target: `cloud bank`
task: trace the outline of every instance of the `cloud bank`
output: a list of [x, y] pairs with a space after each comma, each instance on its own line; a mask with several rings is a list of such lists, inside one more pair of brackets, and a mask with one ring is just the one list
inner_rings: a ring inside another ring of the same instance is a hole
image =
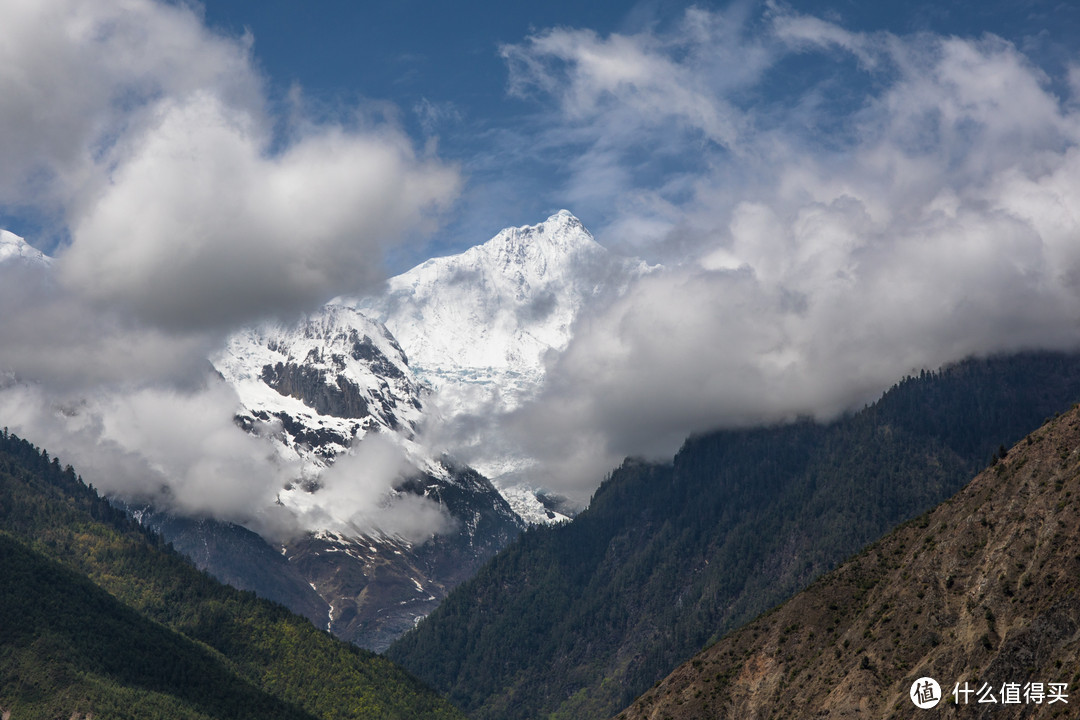
[[[641, 278], [623, 298], [583, 315], [568, 349], [551, 363], [543, 398], [510, 418], [509, 431], [539, 462], [548, 487], [587, 493], [624, 456], [669, 457], [689, 434], [715, 428], [787, 421], [803, 414], [827, 419], [871, 400], [906, 373], [978, 355], [1026, 348], [1080, 348], [1080, 151], [1080, 120], [1075, 97], [1057, 97], [1047, 74], [1010, 43], [993, 36], [975, 38], [859, 33], [770, 4], [762, 16], [691, 9], [674, 29], [603, 38], [584, 31], [554, 29], [503, 50], [512, 71], [511, 89], [556, 102], [547, 139], [568, 138], [585, 160], [567, 176], [567, 195], [588, 184], [587, 204], [605, 177], [604, 193], [619, 209], [597, 235], [602, 242], [656, 253], [666, 268]], [[676, 173], [635, 177], [642, 148], [685, 159]], [[817, 69], [817, 82], [772, 92], [792, 61]], [[838, 72], [861, 95], [834, 97]]]
[[[37, 217], [59, 240], [51, 268], [14, 262], [0, 266], [0, 422], [72, 463], [101, 490], [187, 513], [235, 520], [282, 534], [305, 524], [276, 505], [276, 493], [300, 471], [270, 454], [269, 445], [235, 427], [236, 397], [209, 373], [208, 354], [235, 327], [273, 316], [292, 318], [338, 294], [377, 292], [384, 278], [383, 253], [430, 232], [460, 190], [459, 170], [416, 148], [383, 107], [371, 103], [328, 118], [306, 107], [298, 88], [279, 111], [253, 56], [253, 37], [223, 35], [207, 27], [196, 4], [153, 1], [18, 0], [0, 5], [0, 223]], [[373, 515], [371, 498], [337, 494], [356, 506], [338, 508], [352, 520]], [[394, 477], [378, 477], [370, 492], [390, 494]], [[382, 524], [415, 534], [414, 524], [401, 520]]]
[[[738, 2], [718, 11], [691, 7], [674, 22], [611, 36], [568, 27], [545, 30], [499, 49], [509, 68], [509, 93], [541, 108], [521, 126], [485, 132], [501, 149], [482, 157], [489, 185], [470, 192], [501, 199], [514, 183], [500, 183], [528, 162], [561, 163], [551, 205], [573, 208], [608, 246], [665, 265], [581, 315], [567, 351], [552, 356], [541, 398], [507, 417], [480, 420], [492, 446], [515, 446], [538, 461], [534, 483], [585, 496], [625, 455], [670, 456], [687, 435], [715, 428], [785, 421], [800, 415], [828, 418], [870, 400], [904, 374], [978, 354], [1029, 348], [1077, 348], [1080, 339], [1080, 71], [1077, 64], [1056, 76], [1003, 38], [857, 32], [777, 3]], [[41, 0], [0, 5], [0, 214], [45, 217], [61, 238], [53, 272], [1, 270], [0, 321], [1, 421], [64, 458], [101, 488], [264, 527], [394, 528], [410, 536], [446, 522], [434, 507], [409, 497], [387, 507], [399, 461], [376, 446], [325, 477], [324, 503], [283, 514], [275, 495], [297, 472], [231, 423], [237, 401], [206, 375], [206, 356], [228, 330], [270, 315], [292, 317], [335, 295], [379, 292], [383, 252], [431, 229], [461, 189], [460, 173], [414, 145], [377, 107], [328, 118], [313, 114], [293, 92], [285, 115], [275, 110], [252, 54], [254, 39], [214, 33], [192, 7], [141, 0]], [[429, 104], [425, 115], [432, 124], [455, 106]]]
[[352, 117], [321, 121], [305, 119], [303, 106], [293, 107], [291, 119], [270, 114], [264, 85], [251, 56], [252, 37], [225, 37], [208, 30], [191, 6], [139, 0], [84, 3], [73, 0], [6, 3], [0, 13], [5, 42], [0, 57], [0, 168], [0, 206], [52, 213], [71, 239], [58, 253], [63, 284], [97, 305], [120, 308], [153, 325], [184, 330], [225, 327], [270, 314], [295, 312], [346, 291], [374, 291], [382, 279], [381, 256], [387, 246], [431, 226], [432, 218], [458, 193], [458, 172], [434, 159], [418, 156], [402, 130], [358, 107]]
[[276, 493], [299, 470], [272, 456], [271, 446], [259, 438], [238, 431], [231, 418], [237, 402], [230, 389], [209, 379], [200, 389], [181, 392], [159, 388], [148, 388], [128, 393], [73, 394], [65, 397], [37, 385], [17, 384], [0, 391], [0, 415], [6, 425], [71, 464], [103, 493], [192, 515], [244, 522], [257, 528], [287, 533], [290, 520], [275, 504]]

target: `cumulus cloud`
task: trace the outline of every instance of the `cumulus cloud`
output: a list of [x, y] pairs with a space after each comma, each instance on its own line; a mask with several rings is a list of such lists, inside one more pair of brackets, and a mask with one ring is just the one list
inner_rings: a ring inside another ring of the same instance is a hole
[[403, 132], [388, 122], [368, 119], [360, 108], [354, 118], [333, 122], [296, 121], [283, 133], [275, 130], [282, 122], [267, 112], [263, 83], [251, 57], [252, 38], [220, 36], [207, 29], [192, 7], [144, 0], [115, 0], [105, 3], [50, 0], [32, 3], [6, 3], [0, 13], [5, 41], [0, 56], [0, 124], [6, 129], [0, 144], [0, 207], [28, 207], [57, 216], [71, 240], [59, 257], [63, 282], [92, 302], [123, 307], [149, 323], [168, 328], [217, 328], [272, 313], [290, 313], [347, 291], [372, 291], [381, 279], [380, 256], [390, 244], [431, 227], [432, 218], [457, 194], [457, 170], [415, 153]]
[[325, 529], [345, 534], [372, 533], [404, 538], [413, 542], [422, 542], [453, 528], [453, 520], [446, 509], [434, 501], [422, 496], [397, 490], [402, 481], [415, 473], [402, 448], [389, 438], [373, 433], [354, 445], [348, 454], [342, 456], [318, 477], [319, 488], [317, 492], [304, 496], [294, 496], [290, 501], [296, 503], [298, 521], [308, 529]]
[[[430, 231], [461, 185], [457, 169], [416, 148], [383, 107], [364, 105], [329, 119], [306, 107], [297, 88], [287, 118], [272, 113], [264, 80], [252, 55], [253, 37], [223, 35], [206, 27], [197, 4], [144, 0], [18, 0], [0, 6], [0, 217], [40, 217], [63, 238], [50, 268], [13, 260], [0, 266], [0, 422], [72, 463], [102, 491], [186, 513], [239, 521], [278, 535], [309, 526], [276, 503], [277, 495], [300, 471], [270, 455], [270, 445], [239, 430], [233, 421], [239, 400], [208, 372], [207, 358], [229, 329], [270, 316], [293, 317], [338, 294], [377, 291], [383, 278], [383, 253]], [[407, 513], [430, 520], [430, 507], [408, 499], [393, 506], [391, 526], [411, 532]], [[369, 498], [330, 493], [338, 501], [360, 503], [348, 517], [357, 523], [372, 506]], [[391, 492], [381, 481], [372, 492]]]
[[206, 357], [219, 339], [213, 334], [169, 332], [137, 321], [124, 313], [102, 312], [89, 306], [80, 294], [70, 291], [56, 281], [54, 267], [11, 261], [0, 264], [0, 304], [5, 310], [0, 316], [0, 371], [63, 393], [107, 389], [115, 391], [155, 384], [193, 387], [199, 385], [208, 366]]
[[416, 159], [403, 135], [389, 128], [355, 133], [336, 126], [304, 136], [273, 156], [265, 154], [266, 143], [247, 113], [235, 111], [210, 94], [197, 94], [182, 101], [159, 105], [153, 127], [138, 140], [90, 209], [76, 217], [72, 229], [73, 244], [60, 258], [63, 280], [92, 300], [133, 308], [138, 316], [163, 327], [228, 326], [263, 315], [314, 306], [342, 290], [375, 290], [384, 275], [379, 260], [384, 246], [423, 225], [424, 211], [450, 198], [456, 186], [456, 173], [434, 162]]
[[[862, 35], [773, 6], [768, 13], [767, 64], [814, 52], [814, 62], [843, 62], [853, 56], [867, 93], [857, 104], [816, 109], [798, 101], [819, 91], [811, 86], [785, 106], [797, 122], [783, 116], [777, 102], [735, 101], [696, 76], [709, 70], [669, 37], [601, 38], [561, 30], [551, 32], [578, 42], [561, 56], [562, 75], [543, 71], [542, 91], [559, 100], [559, 121], [570, 127], [643, 113], [632, 136], [638, 144], [651, 141], [649, 124], [674, 111], [691, 124], [680, 103], [649, 109], [626, 79], [591, 87], [592, 103], [577, 98], [598, 51], [620, 49], [621, 57], [663, 55], [663, 94], [706, 93], [711, 108], [734, 107], [740, 131], [718, 152], [682, 140], [681, 152], [711, 158], [704, 168], [692, 163], [691, 191], [669, 192], [661, 182], [637, 187], [638, 206], [623, 209], [600, 237], [612, 242], [641, 216], [634, 211], [642, 206], [661, 211], [644, 217], [667, 268], [640, 278], [622, 298], [584, 314], [566, 351], [552, 360], [542, 398], [511, 416], [503, 426], [536, 458], [549, 488], [586, 491], [626, 455], [669, 457], [689, 434], [715, 428], [780, 422], [807, 415], [827, 419], [873, 399], [904, 374], [976, 355], [1030, 348], [1080, 348], [1080, 219], [1069, 209], [1080, 205], [1080, 120], [1074, 105], [1052, 94], [1048, 77], [1013, 45], [993, 36], [972, 39], [932, 36]], [[539, 64], [552, 50], [532, 42], [517, 49]], [[641, 63], [628, 61], [623, 74], [609, 69], [603, 77], [622, 79], [640, 72]], [[633, 149], [619, 146], [606, 160], [622, 166]], [[770, 76], [764, 68], [747, 76], [750, 83]], [[708, 122], [697, 122], [699, 133], [712, 137]], [[696, 36], [684, 28], [679, 37], [692, 44]], [[534, 76], [545, 66], [523, 63]]]
[[277, 535], [291, 522], [274, 504], [278, 492], [299, 470], [274, 456], [269, 444], [240, 430], [232, 421], [237, 398], [224, 383], [208, 377], [198, 390], [182, 392], [153, 387], [127, 393], [67, 394], [51, 391], [39, 385], [15, 384], [0, 390], [0, 416], [5, 424], [75, 466], [87, 481], [92, 482], [101, 492], [185, 514], [242, 522]]
[[110, 149], [127, 134], [139, 131], [157, 101], [208, 89], [232, 104], [260, 113], [263, 85], [250, 60], [251, 38], [229, 38], [210, 33], [190, 7], [136, 0], [84, 3], [77, 0], [9, 1], [0, 10], [4, 41], [0, 47], [0, 122], [5, 131], [0, 139], [0, 202], [42, 206], [64, 215], [71, 206], [92, 201], [93, 190], [108, 177]]

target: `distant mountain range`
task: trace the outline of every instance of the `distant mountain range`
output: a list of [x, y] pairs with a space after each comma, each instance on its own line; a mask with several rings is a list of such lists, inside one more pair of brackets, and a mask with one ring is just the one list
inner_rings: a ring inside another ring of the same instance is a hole
[[902, 381], [870, 407], [826, 425], [805, 421], [775, 427], [710, 433], [689, 439], [670, 465], [627, 460], [595, 493], [588, 508], [567, 525], [531, 529], [448, 597], [437, 610], [389, 649], [386, 654], [444, 693], [474, 719], [603, 718], [615, 713], [703, 647], [785, 599], [894, 526], [934, 506], [964, 485], [1003, 445], [1009, 445], [1080, 396], [1080, 355], [1029, 354], [967, 362]]
[[991, 465], [945, 503], [890, 533], [780, 607], [731, 634], [687, 662], [616, 717], [620, 720], [668, 718], [672, 720], [839, 717], [883, 718], [928, 716], [1014, 718], [1073, 717], [1080, 687], [1080, 655], [1076, 652], [1080, 627], [1080, 553], [1080, 413], [1074, 408], [995, 457]]
[[[292, 511], [312, 532], [278, 547], [262, 541], [237, 524], [171, 515], [159, 508], [131, 506], [131, 510], [216, 576], [285, 604], [347, 640], [379, 651], [432, 610], [451, 588], [468, 577], [528, 524], [567, 520], [559, 501], [531, 487], [493, 483], [424, 436], [425, 426], [452, 427], [462, 419], [507, 411], [536, 394], [543, 380], [545, 355], [565, 348], [575, 316], [591, 297], [621, 290], [645, 265], [610, 257], [573, 215], [563, 210], [537, 225], [506, 229], [487, 242], [457, 255], [431, 260], [390, 281], [387, 295], [377, 298], [340, 298], [294, 323], [270, 322], [235, 332], [210, 361], [239, 399], [235, 422], [245, 431], [263, 437], [281, 462], [297, 468], [294, 479], [278, 491], [278, 503]], [[357, 461], [338, 471], [336, 483], [386, 494], [362, 516], [322, 488], [326, 471], [375, 435], [395, 448], [395, 468], [378, 468]], [[406, 532], [389, 520], [393, 507], [418, 502], [445, 516], [444, 524]], [[0, 237], [0, 261], [49, 265], [49, 259], [9, 232]], [[529, 461], [488, 443], [477, 457], [492, 473], [523, 469]]]

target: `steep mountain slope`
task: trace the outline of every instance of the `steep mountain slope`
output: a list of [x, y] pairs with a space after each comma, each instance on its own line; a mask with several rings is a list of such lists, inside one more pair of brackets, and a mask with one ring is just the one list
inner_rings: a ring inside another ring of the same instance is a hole
[[[353, 308], [330, 304], [294, 325], [268, 324], [235, 333], [212, 362], [243, 403], [236, 422], [249, 431], [266, 437], [282, 460], [298, 467], [296, 481], [282, 488], [278, 501], [301, 516], [317, 514], [324, 526], [273, 551], [237, 527], [206, 521], [194, 523], [153, 512], [144, 517], [169, 539], [190, 552], [200, 567], [229, 582], [286, 604], [341, 637], [373, 650], [382, 650], [436, 606], [446, 593], [516, 536], [524, 526], [491, 483], [480, 475], [430, 451], [416, 441], [428, 390], [414, 375], [403, 351], [386, 328]], [[386, 494], [358, 508], [326, 497], [324, 473], [366, 438], [376, 436], [396, 447], [393, 467], [374, 469], [359, 462], [336, 472], [336, 484], [355, 486], [360, 496]], [[397, 527], [388, 519], [395, 504], [423, 498], [450, 520], [425, 532]]]
[[865, 410], [825, 426], [804, 421], [783, 427], [715, 433], [690, 439], [669, 466], [629, 461], [596, 491], [590, 507], [567, 526], [530, 530], [454, 593], [419, 627], [386, 653], [446, 694], [474, 718], [597, 718], [614, 713], [704, 645], [787, 597], [883, 532], [950, 496], [982, 466], [1001, 443], [1010, 443], [1080, 395], [1080, 358], [1048, 353], [967, 362], [902, 382]]
[[523, 526], [489, 482], [474, 471], [447, 463], [450, 482], [427, 475], [416, 476], [403, 480], [398, 491], [428, 498], [447, 510], [457, 524], [423, 543], [399, 536], [345, 534], [326, 530], [287, 543], [283, 554], [330, 604], [327, 629], [340, 637], [380, 652], [434, 609], [451, 589], [473, 575], [483, 564], [516, 537]]
[[[369, 433], [382, 433], [401, 442], [415, 464], [425, 471], [438, 471], [413, 443], [423, 411], [423, 388], [414, 375], [402, 350], [384, 326], [351, 308], [329, 305], [293, 325], [269, 323], [232, 334], [223, 350], [211, 359], [216, 369], [236, 391], [244, 407], [237, 420], [248, 430], [260, 429], [272, 439], [283, 458], [301, 461], [303, 475], [314, 483], [319, 471]], [[284, 488], [280, 499], [287, 505], [303, 504], [304, 487]]]
[[[5, 431], [0, 434], [0, 531], [30, 551], [6, 543], [2, 549], [14, 575], [5, 574], [5, 591], [19, 594], [15, 607], [41, 596], [37, 609], [20, 615], [18, 622], [0, 624], [4, 644], [0, 648], [0, 707], [20, 709], [13, 717], [67, 716], [73, 712], [114, 716], [105, 712], [127, 698], [148, 711], [120, 708], [118, 717], [245, 717], [261, 708], [267, 716], [339, 718], [458, 718], [460, 714], [404, 672], [379, 657], [334, 639], [283, 608], [212, 580], [82, 483], [73, 470]], [[57, 688], [60, 696], [75, 699], [77, 704], [52, 710]], [[78, 618], [64, 613], [86, 611], [85, 633], [76, 633]], [[90, 588], [82, 578], [87, 578], [110, 596]], [[235, 677], [213, 678], [225, 670]], [[254, 710], [237, 707], [248, 701]]]
[[238, 677], [226, 659], [213, 651], [142, 616], [87, 579], [0, 533], [0, 646], [0, 712], [10, 711], [16, 718], [101, 716], [123, 718], [167, 717], [172, 718], [314, 718]]
[[877, 718], [908, 717], [920, 712], [908, 696], [917, 680], [930, 676], [940, 685], [939, 717], [1073, 717], [1080, 674], [1080, 575], [1077, 571], [1080, 560], [1080, 415], [1075, 408], [1027, 437], [940, 507], [893, 532], [785, 604], [730, 635], [684, 665], [618, 716], [619, 720], [704, 718], [843, 717]]
[[198, 568], [209, 572], [218, 580], [235, 588], [253, 591], [260, 597], [274, 601], [307, 618], [320, 627], [327, 627], [330, 607], [308, 580], [280, 549], [273, 547], [257, 533], [238, 525], [206, 518], [198, 519], [174, 515], [149, 508], [134, 508], [120, 504], [145, 527], [160, 535]]
[[[593, 239], [580, 221], [565, 209], [536, 225], [504, 229], [488, 241], [456, 255], [432, 259], [390, 280], [386, 295], [345, 301], [381, 318], [409, 355], [414, 371], [436, 390], [435, 400], [445, 419], [466, 417], [483, 418], [515, 408], [538, 391], [544, 379], [546, 355], [566, 349], [575, 319], [587, 302], [600, 294], [621, 292], [632, 277], [649, 270], [642, 262], [615, 257]], [[490, 446], [490, 437], [476, 438], [470, 462], [503, 489], [519, 514], [534, 523], [557, 519], [534, 496], [514, 488], [514, 473], [528, 466], [528, 459], [514, 456], [510, 449]]]

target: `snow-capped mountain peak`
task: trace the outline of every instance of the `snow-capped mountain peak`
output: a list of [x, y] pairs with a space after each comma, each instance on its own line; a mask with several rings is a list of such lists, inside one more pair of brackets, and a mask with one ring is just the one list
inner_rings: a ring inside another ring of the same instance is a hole
[[230, 337], [224, 349], [211, 360], [219, 372], [235, 388], [243, 406], [242, 421], [251, 428], [258, 422], [281, 422], [286, 430], [280, 437], [283, 452], [320, 467], [346, 451], [370, 431], [385, 431], [409, 442], [414, 436], [421, 418], [423, 386], [413, 375], [404, 352], [383, 325], [354, 309], [337, 305], [331, 305], [293, 325], [269, 323], [239, 331]]
[[[484, 384], [518, 378], [525, 381], [502, 391], [516, 405], [528, 388], [534, 388], [542, 375], [543, 355], [551, 349], [562, 350], [568, 342], [574, 317], [586, 298], [598, 292], [606, 279], [610, 261], [607, 252], [569, 211], [563, 210], [537, 225], [506, 228], [488, 241], [456, 255], [429, 260], [389, 281], [388, 293], [383, 298], [351, 300], [352, 304], [365, 307], [383, 321], [409, 354], [416, 372], [438, 388], [462, 380]], [[492, 373], [501, 374], [500, 378], [487, 377]]]
[[593, 238], [578, 219], [566, 210], [561, 210], [538, 225], [507, 228], [485, 243], [463, 253], [466, 258], [472, 253], [478, 256], [486, 256], [507, 267], [512, 267], [519, 273], [531, 273], [537, 280], [562, 269], [566, 263], [587, 254], [601, 254], [606, 252]]
[[457, 446], [450, 449], [463, 455], [471, 465], [495, 481], [518, 513], [532, 521], [561, 517], [537, 500], [535, 490], [509, 487], [520, 483], [532, 461], [515, 455], [514, 449], [498, 447], [492, 438], [471, 430], [533, 399], [543, 387], [547, 360], [567, 347], [582, 309], [601, 295], [621, 293], [632, 279], [649, 270], [644, 263], [615, 256], [598, 243], [574, 214], [562, 209], [539, 224], [506, 228], [486, 242], [454, 255], [431, 259], [388, 281], [388, 292], [381, 297], [340, 300], [382, 320], [408, 354], [413, 372], [435, 390], [431, 404], [449, 424]]
[[5, 230], [0, 230], [0, 264], [9, 261], [19, 260], [47, 267], [51, 262], [51, 258], [34, 248], [21, 237]]

